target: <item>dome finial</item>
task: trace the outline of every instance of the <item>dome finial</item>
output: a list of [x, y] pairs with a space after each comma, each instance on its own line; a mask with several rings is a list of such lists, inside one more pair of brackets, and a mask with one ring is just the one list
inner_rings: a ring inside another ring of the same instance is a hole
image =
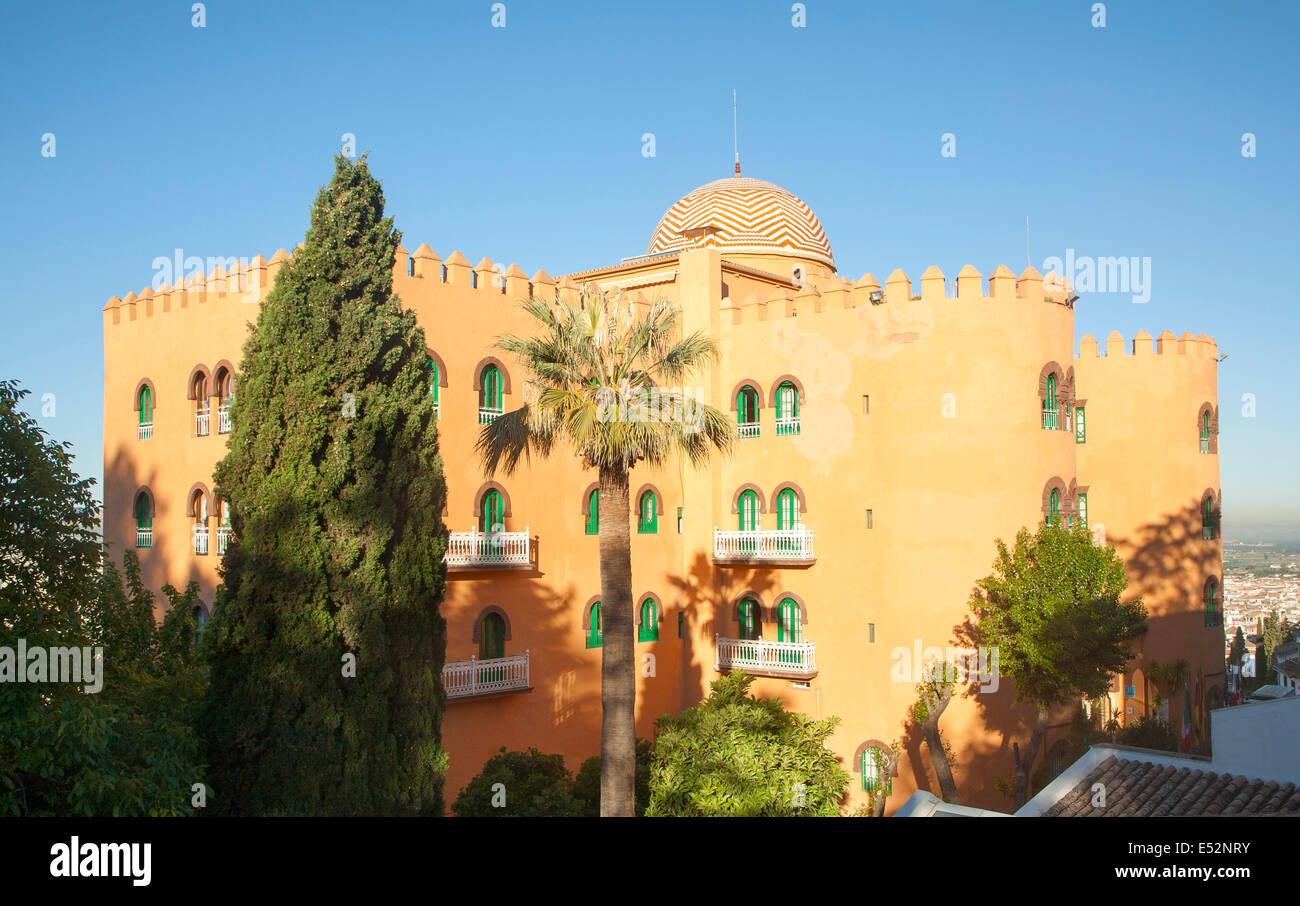
[[733, 87], [733, 139], [735, 154], [735, 174], [738, 178], [741, 172], [739, 155], [738, 150], [738, 127], [736, 97], [736, 91]]

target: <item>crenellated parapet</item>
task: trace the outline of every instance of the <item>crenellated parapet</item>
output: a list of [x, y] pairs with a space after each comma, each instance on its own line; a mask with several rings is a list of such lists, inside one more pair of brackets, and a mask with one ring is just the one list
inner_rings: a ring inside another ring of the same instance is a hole
[[1117, 331], [1112, 331], [1107, 337], [1104, 350], [1091, 334], [1085, 334], [1080, 341], [1078, 359], [1111, 359], [1138, 358], [1158, 356], [1181, 356], [1218, 361], [1218, 347], [1214, 339], [1204, 334], [1193, 335], [1189, 330], [1179, 337], [1167, 329], [1153, 340], [1151, 334], [1141, 329], [1131, 340], [1127, 340]]
[[[110, 298], [103, 308], [106, 328], [200, 306], [224, 307], [228, 303], [260, 303], [272, 290], [277, 274], [303, 246], [299, 245], [291, 253], [279, 248], [269, 260], [260, 254], [249, 260], [223, 259], [205, 273], [195, 272], [172, 283], [164, 283]], [[474, 266], [464, 254], [455, 250], [443, 260], [428, 244], [421, 244], [412, 253], [399, 244], [394, 261], [394, 286], [399, 295], [414, 288], [412, 281], [420, 281], [415, 294], [422, 301], [437, 304], [440, 299], [462, 303], [464, 291], [485, 297], [498, 296], [512, 301], [536, 294], [546, 299], [559, 293], [576, 299], [581, 287], [569, 278], [557, 282], [541, 269], [531, 279], [518, 264], [504, 265], [485, 256]]]
[[723, 324], [741, 324], [822, 312], [880, 306], [939, 305], [1049, 304], [1068, 309], [1073, 307], [1074, 296], [1071, 287], [1052, 271], [1042, 276], [1032, 267], [1027, 267], [1018, 277], [1005, 265], [997, 266], [986, 280], [974, 266], [963, 266], [951, 282], [937, 266], [927, 268], [916, 283], [901, 269], [893, 270], [882, 285], [873, 274], [867, 273], [855, 281], [833, 276], [795, 289], [773, 288], [764, 293], [749, 292], [723, 299], [721, 309], [731, 317], [723, 317]]

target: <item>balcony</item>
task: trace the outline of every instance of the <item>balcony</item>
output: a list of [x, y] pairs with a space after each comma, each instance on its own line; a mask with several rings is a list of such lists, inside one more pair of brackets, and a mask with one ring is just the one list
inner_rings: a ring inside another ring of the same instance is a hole
[[799, 679], [810, 678], [817, 674], [815, 662], [815, 642], [779, 642], [723, 638], [715, 635], [715, 670], [722, 672], [741, 670], [754, 675], [795, 678]]
[[507, 569], [532, 569], [534, 548], [531, 543], [530, 530], [527, 526], [523, 532], [449, 532], [447, 551], [443, 559], [449, 570]]
[[1204, 454], [1208, 454], [1211, 452], [1210, 447], [1210, 439], [1207, 437], [1200, 437], [1200, 453]]
[[737, 436], [741, 438], [751, 438], [760, 436], [760, 424], [756, 422], [752, 423], [739, 423], [737, 427]]
[[207, 436], [210, 432], [210, 414], [208, 409], [204, 408], [196, 411], [195, 416], [195, 432], [196, 436]]
[[231, 429], [230, 408], [229, 404], [223, 404], [218, 409], [218, 434], [227, 434], [231, 433]]
[[503, 414], [503, 409], [499, 408], [483, 407], [479, 407], [479, 424], [482, 425], [490, 424]]
[[1046, 430], [1057, 430], [1059, 425], [1059, 413], [1057, 409], [1053, 409], [1044, 408], [1042, 411], [1042, 428]]
[[788, 436], [800, 434], [800, 419], [796, 417], [792, 418], [784, 418], [776, 420], [776, 430], [775, 432], [777, 436]]
[[232, 532], [231, 526], [225, 525], [220, 525], [216, 531], [216, 554], [223, 557], [228, 548]]
[[192, 542], [193, 550], [196, 555], [207, 555], [209, 547], [209, 532], [206, 525], [193, 525], [193, 538]]
[[732, 564], [760, 563], [765, 564], [807, 566], [815, 562], [812, 531], [802, 526], [791, 529], [773, 530], [722, 531], [715, 527], [714, 562]]
[[529, 651], [525, 654], [493, 659], [461, 661], [444, 664], [442, 679], [448, 701], [454, 701], [531, 691]]
[[137, 529], [136, 544], [137, 548], [152, 548], [152, 531], [150, 527], [149, 529]]
[[139, 423], [138, 428], [138, 439], [141, 440], [152, 438], [153, 426], [152, 421], [148, 422]]
[[1205, 616], [1205, 624], [1206, 628], [1219, 627], [1223, 626], [1223, 616], [1222, 612], [1216, 610], [1214, 611], [1206, 611]]

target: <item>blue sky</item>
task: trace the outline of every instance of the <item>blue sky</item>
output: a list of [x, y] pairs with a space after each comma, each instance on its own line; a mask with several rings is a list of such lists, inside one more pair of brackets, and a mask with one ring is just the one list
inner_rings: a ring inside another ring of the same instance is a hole
[[[249, 256], [296, 244], [343, 133], [354, 133], [379, 177], [406, 242], [563, 274], [643, 252], [657, 218], [680, 195], [731, 170], [731, 89], [738, 88], [743, 172], [789, 187], [818, 212], [846, 276], [905, 269], [914, 279], [931, 263], [953, 276], [961, 265], [1024, 267], [1026, 215], [1036, 267], [1049, 255], [1150, 257], [1151, 300], [1135, 305], [1128, 294], [1085, 294], [1078, 303], [1078, 334], [1172, 330], [1212, 334], [1229, 358], [1221, 367], [1221, 445], [1226, 534], [1248, 523], [1300, 524], [1296, 463], [1300, 440], [1300, 401], [1289, 375], [1295, 355], [1300, 133], [1295, 112], [1300, 3], [1107, 3], [1105, 28], [1093, 28], [1091, 2], [836, 3], [806, 0], [806, 28], [793, 28], [791, 2], [569, 3], [506, 0], [505, 28], [492, 28], [492, 3], [206, 3], [206, 28], [193, 28], [191, 2], [7, 4], [0, 41], [1, 265], [6, 287], [0, 375], [22, 380], [35, 415], [43, 393], [55, 393], [56, 415], [40, 419], [53, 436], [73, 442], [84, 474], [102, 474], [102, 329], [99, 311], [108, 297], [148, 285], [159, 255]], [[956, 135], [956, 157], [940, 156], [942, 134]], [[1244, 393], [1256, 395], [1256, 417], [1240, 415]], [[41, 156], [43, 134], [55, 134], [56, 157]], [[1256, 135], [1256, 157], [1240, 153], [1246, 132]], [[640, 153], [646, 132], [655, 133], [655, 157]]]

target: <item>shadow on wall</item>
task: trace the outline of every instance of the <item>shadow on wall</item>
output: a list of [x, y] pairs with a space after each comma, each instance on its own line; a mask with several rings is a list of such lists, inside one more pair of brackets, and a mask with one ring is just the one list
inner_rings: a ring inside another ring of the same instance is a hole
[[[1141, 595], [1148, 610], [1147, 631], [1131, 641], [1134, 655], [1125, 676], [1140, 672], [1134, 713], [1119, 715], [1128, 722], [1144, 715], [1155, 691], [1147, 678], [1150, 662], [1171, 663], [1181, 657], [1189, 660], [1190, 688], [1195, 708], [1198, 668], [1202, 670], [1206, 708], [1222, 701], [1224, 645], [1222, 625], [1207, 627], [1204, 585], [1210, 577], [1222, 588], [1222, 564], [1216, 491], [1212, 539], [1203, 539], [1202, 500], [1190, 500], [1183, 506], [1145, 524], [1129, 536], [1109, 536], [1126, 563], [1129, 583], [1125, 599]], [[1000, 745], [969, 744], [956, 748], [953, 770], [964, 804], [1003, 809], [1012, 804], [994, 785], [997, 778], [1014, 776], [1013, 744], [1019, 742], [1022, 753], [1030, 738], [1038, 716], [1034, 707], [1015, 704], [1015, 681], [1004, 677], [996, 692], [980, 692], [978, 683], [971, 683], [959, 694], [974, 699], [982, 724], [1001, 738]], [[905, 718], [902, 723], [903, 762], [910, 766], [919, 787], [940, 794], [920, 728]], [[1070, 732], [1074, 705], [1055, 710], [1032, 770], [1040, 769], [1054, 743]], [[978, 647], [976, 628], [969, 614], [953, 629], [953, 646]], [[1183, 694], [1180, 688], [1169, 703], [1169, 724], [1182, 738]], [[1220, 590], [1214, 604], [1221, 625], [1222, 597]], [[971, 767], [991, 762], [994, 770], [970, 771]], [[1200, 724], [1208, 735], [1208, 716]], [[988, 779], [973, 786], [977, 775]], [[1169, 691], [1162, 689], [1160, 695], [1169, 698]]]

